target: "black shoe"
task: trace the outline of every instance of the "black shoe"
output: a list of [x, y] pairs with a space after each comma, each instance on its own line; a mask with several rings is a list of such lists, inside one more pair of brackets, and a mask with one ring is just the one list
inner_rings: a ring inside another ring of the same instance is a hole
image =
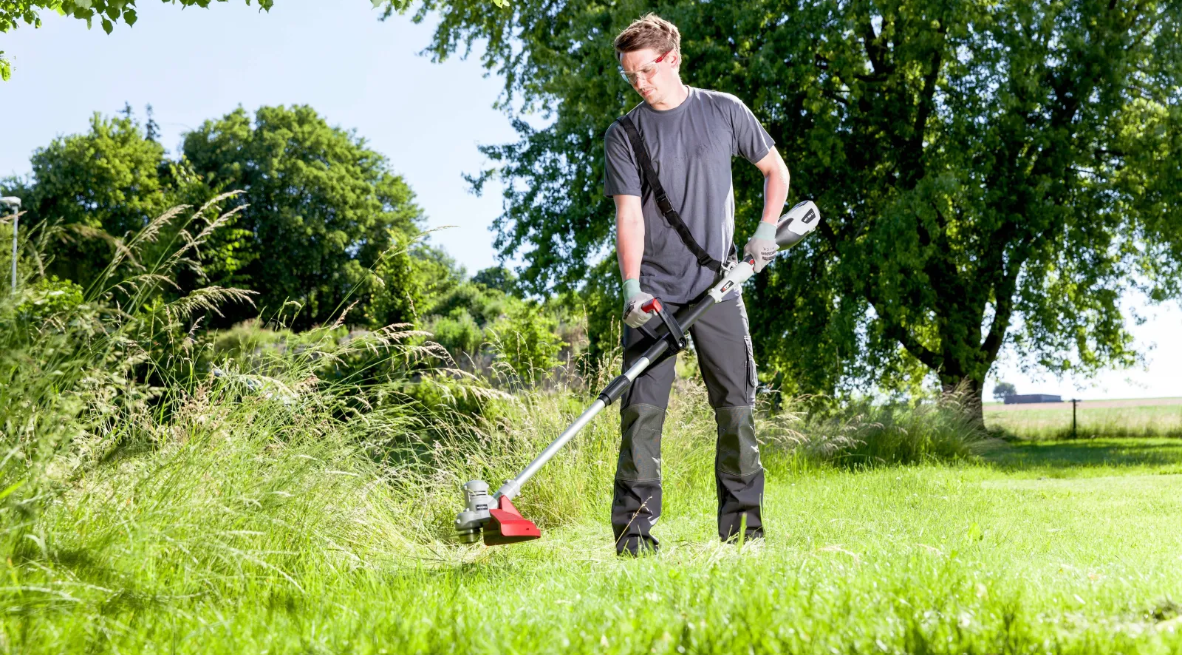
[[[764, 535], [762, 528], [747, 531], [744, 542], [760, 541], [762, 542]], [[736, 533], [723, 540], [722, 538], [722, 542], [728, 544], [738, 544], [739, 540], [739, 535]]]
[[622, 539], [616, 544], [617, 551], [617, 555], [623, 557], [628, 557], [655, 556], [659, 551], [659, 542], [655, 539], [651, 537], [630, 536]]

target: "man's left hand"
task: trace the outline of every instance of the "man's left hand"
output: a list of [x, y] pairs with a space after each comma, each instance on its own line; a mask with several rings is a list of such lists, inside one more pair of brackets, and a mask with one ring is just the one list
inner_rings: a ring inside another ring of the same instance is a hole
[[775, 241], [776, 225], [767, 222], [761, 221], [754, 234], [744, 247], [744, 253], [751, 256], [754, 260], [754, 273], [760, 273], [775, 257], [778, 247]]

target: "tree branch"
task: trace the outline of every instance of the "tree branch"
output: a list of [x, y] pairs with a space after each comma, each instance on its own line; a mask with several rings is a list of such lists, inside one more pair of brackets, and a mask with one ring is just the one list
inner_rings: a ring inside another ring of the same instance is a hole
[[[943, 357], [919, 343], [902, 325], [887, 320], [884, 331], [887, 336], [899, 342], [908, 352], [933, 371], [939, 371], [943, 365]], [[880, 312], [880, 320], [884, 320]]]
[[912, 189], [924, 175], [923, 144], [927, 122], [934, 110], [934, 96], [942, 62], [942, 48], [947, 34], [942, 22], [937, 32], [940, 36], [939, 42], [935, 47], [929, 70], [925, 75], [918, 108], [910, 137], [905, 144], [901, 159], [901, 179], [905, 189]]
[[875, 73], [884, 76], [889, 74], [891, 68], [885, 59], [887, 49], [881, 43], [874, 30], [869, 12], [869, 4], [864, 1], [857, 3], [858, 7], [856, 21], [867, 56]]
[[1036, 245], [1050, 233], [1053, 226], [1049, 226], [1019, 243], [1006, 267], [1001, 281], [994, 290], [995, 306], [994, 316], [985, 340], [981, 348], [988, 362], [992, 363], [996, 358], [1004, 340], [1014, 308], [1014, 296], [1020, 271]]
[[873, 285], [868, 285], [863, 292], [864, 296], [874, 309], [883, 325], [886, 336], [899, 342], [910, 354], [914, 356], [922, 363], [934, 371], [942, 367], [943, 357], [929, 349], [912, 336], [904, 326], [892, 317], [888, 304], [877, 295], [877, 288]]

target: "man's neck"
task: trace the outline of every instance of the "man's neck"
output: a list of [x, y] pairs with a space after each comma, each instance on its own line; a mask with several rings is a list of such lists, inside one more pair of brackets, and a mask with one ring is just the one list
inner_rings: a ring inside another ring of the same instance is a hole
[[665, 111], [673, 109], [679, 106], [687, 100], [689, 95], [689, 88], [682, 83], [675, 92], [672, 97], [659, 103], [654, 104], [650, 104], [650, 108], [660, 111]]

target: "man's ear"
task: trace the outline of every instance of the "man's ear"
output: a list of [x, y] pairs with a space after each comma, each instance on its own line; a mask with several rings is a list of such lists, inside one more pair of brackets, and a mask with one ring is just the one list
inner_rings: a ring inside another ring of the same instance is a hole
[[680, 52], [674, 52], [669, 56], [669, 60], [670, 66], [674, 71], [679, 71], [682, 61], [682, 57]]

